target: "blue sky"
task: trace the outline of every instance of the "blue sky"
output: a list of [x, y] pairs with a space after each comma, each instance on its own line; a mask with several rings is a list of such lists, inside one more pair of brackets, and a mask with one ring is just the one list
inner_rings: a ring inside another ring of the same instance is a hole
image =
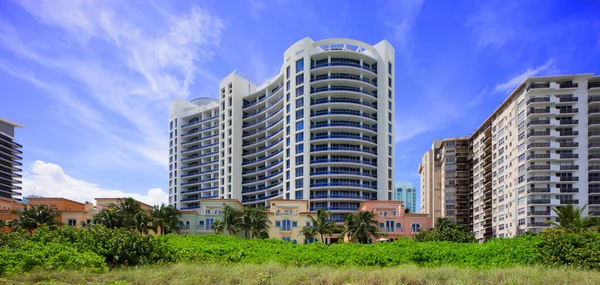
[[137, 198], [153, 203], [164, 201], [167, 182], [167, 132], [168, 102], [177, 97], [217, 96], [219, 80], [236, 68], [260, 82], [277, 73], [281, 65], [283, 52], [296, 41], [307, 36], [316, 40], [335, 37], [348, 37], [374, 44], [385, 38], [396, 47], [396, 179], [418, 182], [417, 167], [423, 152], [430, 148], [432, 139], [467, 135], [478, 126], [518, 83], [528, 76], [571, 73], [600, 73], [600, 3], [596, 1], [426, 1], [353, 2], [347, 1], [226, 1], [157, 1], [0, 1], [0, 116], [26, 125], [16, 135], [24, 147], [24, 193], [68, 197], [79, 200], [133, 193]]

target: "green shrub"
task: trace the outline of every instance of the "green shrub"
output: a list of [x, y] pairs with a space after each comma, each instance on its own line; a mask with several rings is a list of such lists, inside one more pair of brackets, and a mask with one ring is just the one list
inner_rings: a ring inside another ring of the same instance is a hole
[[541, 263], [551, 265], [564, 265], [589, 269], [600, 269], [600, 233], [588, 231], [584, 231], [580, 233], [575, 233], [557, 229], [549, 229], [539, 234], [541, 242], [537, 246], [539, 250]]

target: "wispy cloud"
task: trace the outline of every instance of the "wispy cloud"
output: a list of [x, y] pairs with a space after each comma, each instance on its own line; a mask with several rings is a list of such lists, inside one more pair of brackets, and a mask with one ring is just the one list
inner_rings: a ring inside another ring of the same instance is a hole
[[[400, 45], [400, 48], [406, 49], [409, 43], [413, 26], [420, 13], [424, 0], [397, 0], [389, 2], [388, 7], [384, 11], [386, 21], [385, 25], [391, 29], [393, 33], [393, 35]], [[388, 13], [393, 10], [392, 14]]]
[[25, 169], [25, 175], [23, 181], [23, 196], [36, 195], [47, 197], [62, 197], [81, 202], [91, 201], [95, 198], [131, 197], [151, 205], [157, 205], [167, 202], [167, 194], [162, 189], [158, 188], [149, 189], [145, 194], [130, 193], [118, 190], [108, 189], [103, 186], [77, 179], [66, 174], [59, 165], [37, 160], [27, 169]]
[[524, 81], [525, 79], [539, 75], [544, 72], [548, 70], [552, 69], [554, 63], [554, 59], [550, 58], [547, 62], [542, 65], [534, 67], [529, 68], [523, 72], [519, 74], [514, 76], [507, 81], [496, 85], [494, 89], [495, 92], [500, 91], [511, 91]]
[[480, 47], [488, 47], [499, 48], [516, 39], [520, 38], [521, 35], [529, 33], [526, 25], [523, 25], [523, 21], [519, 18], [520, 12], [518, 3], [514, 2], [504, 2], [482, 1], [475, 5], [476, 10], [465, 24], [473, 29], [476, 43]]
[[251, 16], [257, 20], [261, 20], [260, 13], [264, 6], [264, 2], [261, 0], [250, 0], [250, 7], [249, 12]]
[[[197, 74], [205, 77], [209, 73], [202, 70], [202, 63], [214, 56], [213, 49], [218, 46], [224, 25], [219, 17], [197, 7], [192, 7], [188, 13], [169, 15], [162, 20], [164, 24], [155, 30], [147, 30], [133, 18], [124, 16], [121, 11], [109, 6], [109, 2], [81, 1], [75, 3], [64, 1], [21, 1], [22, 7], [36, 18], [46, 29], [51, 28], [54, 32], [66, 36], [60, 37], [36, 35], [32, 30], [20, 34], [13, 31], [23, 28], [1, 23], [0, 28], [0, 44], [22, 60], [22, 66], [9, 65], [0, 59], [0, 66], [14, 75], [48, 90], [47, 94], [70, 111], [65, 114], [72, 114], [72, 121], [81, 123], [81, 127], [98, 131], [113, 141], [107, 153], [128, 153], [126, 160], [137, 161], [141, 158], [164, 169], [167, 165], [167, 137], [164, 125], [169, 101], [179, 96], [187, 97]], [[31, 72], [27, 68], [32, 63], [41, 66], [45, 72]], [[64, 84], [64, 75], [71, 80], [71, 84]], [[85, 98], [86, 103], [78, 102], [77, 98]]]

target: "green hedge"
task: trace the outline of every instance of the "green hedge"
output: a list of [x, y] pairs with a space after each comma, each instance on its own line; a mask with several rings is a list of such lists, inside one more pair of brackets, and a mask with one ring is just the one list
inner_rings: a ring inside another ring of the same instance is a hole
[[335, 267], [356, 266], [386, 267], [407, 264], [415, 264], [421, 266], [453, 266], [485, 269], [526, 265], [566, 266], [589, 269], [600, 269], [600, 234], [591, 232], [577, 233], [568, 233], [557, 230], [548, 230], [538, 235], [527, 235], [517, 238], [491, 240], [485, 243], [419, 242], [405, 238], [390, 243], [364, 244], [347, 243], [328, 245], [317, 243], [305, 245], [291, 243], [273, 239], [259, 240], [249, 240], [226, 236], [181, 236], [169, 235], [160, 237], [142, 236], [135, 231], [120, 229], [106, 229], [100, 225], [89, 229], [77, 229], [68, 227], [52, 230], [41, 228], [31, 235], [21, 232], [0, 235], [0, 274], [24, 272], [35, 269], [50, 270], [61, 270], [65, 269], [103, 271], [116, 266], [131, 266], [177, 262], [226, 263], [276, 263], [288, 266], [331, 266]]

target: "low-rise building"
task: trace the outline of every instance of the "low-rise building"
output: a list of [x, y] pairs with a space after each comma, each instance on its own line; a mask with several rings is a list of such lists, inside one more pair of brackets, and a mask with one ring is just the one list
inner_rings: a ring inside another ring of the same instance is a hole
[[415, 213], [405, 213], [405, 209], [403, 201], [365, 201], [359, 206], [359, 211], [370, 211], [376, 214], [376, 219], [379, 225], [380, 231], [386, 233], [387, 236], [381, 238], [388, 240], [394, 240], [403, 237], [411, 238], [421, 229], [427, 229], [431, 228], [431, 220], [429, 214]]
[[[197, 234], [210, 234], [215, 232], [212, 229], [212, 225], [215, 220], [223, 220], [223, 208], [226, 206], [230, 206], [237, 210], [241, 211], [243, 210], [243, 206], [239, 200], [233, 199], [199, 199], [199, 206], [197, 209], [189, 210], [182, 210], [180, 219], [182, 224], [181, 224], [180, 229], [182, 233]], [[228, 231], [225, 229], [222, 234], [229, 235]], [[243, 233], [239, 233], [240, 237]]]
[[[271, 222], [271, 227], [269, 233], [270, 238], [280, 239], [294, 243], [307, 243], [314, 242], [316, 239], [305, 240], [305, 237], [300, 233], [303, 227], [311, 225], [309, 215], [313, 215], [316, 219], [316, 212], [309, 212], [308, 200], [294, 200], [274, 199], [270, 201], [270, 206], [268, 214]], [[328, 236], [324, 238], [326, 243], [337, 237]]]

